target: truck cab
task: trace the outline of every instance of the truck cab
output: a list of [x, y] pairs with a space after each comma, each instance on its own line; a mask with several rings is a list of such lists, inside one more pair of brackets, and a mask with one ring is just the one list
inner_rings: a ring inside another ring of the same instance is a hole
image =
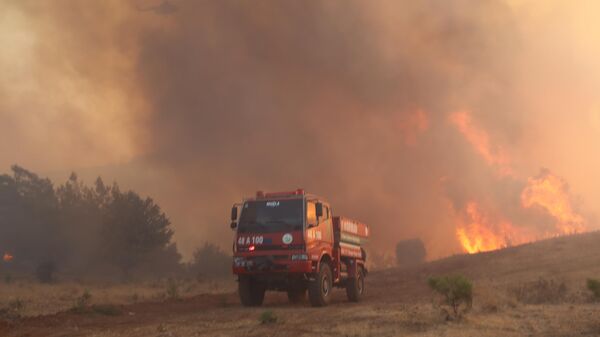
[[[263, 302], [265, 290], [286, 291], [289, 299], [293, 303], [302, 301], [308, 293], [312, 306], [323, 306], [328, 304], [333, 286], [346, 288], [349, 299], [356, 301], [362, 296], [364, 289], [364, 278], [367, 272], [365, 266], [365, 253], [361, 245], [369, 234], [367, 226], [351, 220], [334, 216], [330, 204], [322, 198], [299, 189], [294, 191], [269, 193], [257, 192], [255, 197], [246, 199], [232, 207], [231, 218], [231, 228], [235, 230], [233, 250], [233, 273], [238, 276], [239, 293], [242, 304], [246, 306], [259, 306]], [[351, 240], [343, 240], [351, 236]]]

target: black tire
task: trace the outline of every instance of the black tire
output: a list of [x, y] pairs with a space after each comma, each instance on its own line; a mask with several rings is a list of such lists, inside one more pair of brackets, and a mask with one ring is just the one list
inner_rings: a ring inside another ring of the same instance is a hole
[[311, 305], [315, 307], [319, 307], [326, 306], [329, 302], [331, 297], [332, 287], [332, 274], [331, 267], [325, 262], [320, 264], [319, 271], [314, 280], [309, 281], [308, 290], [309, 298]]
[[364, 294], [364, 273], [362, 269], [363, 268], [359, 268], [356, 277], [348, 279], [346, 285], [346, 293], [349, 300], [353, 302], [358, 302]]
[[238, 289], [239, 295], [242, 305], [249, 307], [257, 306], [261, 306], [263, 302], [266, 289], [264, 285], [260, 282], [249, 276], [240, 276], [238, 282]]
[[287, 293], [288, 299], [290, 303], [295, 304], [303, 302], [306, 298], [306, 289], [304, 288], [292, 288], [287, 291]]

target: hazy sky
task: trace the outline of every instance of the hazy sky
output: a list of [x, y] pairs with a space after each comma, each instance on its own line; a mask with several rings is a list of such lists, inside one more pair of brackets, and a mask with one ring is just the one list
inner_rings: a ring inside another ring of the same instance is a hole
[[600, 205], [600, 51], [600, 4], [596, 1], [295, 1], [207, 1], [173, 0], [165, 4], [158, 0], [68, 1], [0, 0], [0, 171], [7, 172], [12, 163], [63, 180], [73, 169], [89, 180], [98, 174], [156, 199], [172, 219], [179, 247], [186, 254], [208, 239], [229, 249], [231, 237], [227, 218], [230, 205], [257, 190], [287, 190], [301, 187], [329, 198], [336, 212], [371, 223], [374, 242], [387, 251], [400, 239], [419, 237], [425, 241], [430, 258], [462, 251], [456, 233], [458, 225], [474, 221], [472, 211], [476, 208], [495, 233], [507, 223], [524, 233], [548, 234], [560, 219], [546, 207], [523, 207], [521, 197], [529, 185], [543, 177], [556, 177], [564, 203], [592, 230]]

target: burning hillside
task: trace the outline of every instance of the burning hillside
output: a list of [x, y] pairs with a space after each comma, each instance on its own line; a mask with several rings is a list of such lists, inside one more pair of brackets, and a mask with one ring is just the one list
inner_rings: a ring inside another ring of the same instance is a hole
[[[537, 176], [527, 178], [526, 182], [519, 195], [521, 211], [516, 214], [521, 214], [531, 209], [538, 215], [525, 219], [513, 216], [512, 220], [508, 214], [503, 214], [497, 209], [493, 209], [495, 214], [488, 214], [477, 201], [469, 201], [459, 213], [456, 232], [457, 237], [465, 252], [472, 253], [494, 250], [550, 237], [583, 232], [588, 230], [584, 217], [576, 211], [567, 182], [547, 169], [542, 169]], [[501, 147], [493, 145], [487, 132], [474, 124], [469, 114], [465, 112], [459, 112], [450, 115], [450, 120], [485, 162], [495, 170], [501, 178], [522, 182], [516, 174], [510, 164], [511, 160]], [[530, 222], [536, 222], [538, 217], [549, 216], [553, 218], [553, 226], [538, 227], [532, 226]]]

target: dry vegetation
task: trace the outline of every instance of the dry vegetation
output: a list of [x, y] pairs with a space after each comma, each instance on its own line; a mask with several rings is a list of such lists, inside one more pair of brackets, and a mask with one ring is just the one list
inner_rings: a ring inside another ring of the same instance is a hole
[[[283, 294], [268, 293], [264, 308], [242, 308], [234, 291], [220, 287], [221, 293], [194, 295], [205, 292], [200, 286], [193, 291], [179, 291], [179, 299], [169, 299], [165, 297], [168, 281], [155, 285], [136, 285], [89, 288], [94, 301], [127, 304], [119, 307], [120, 313], [114, 316], [91, 311], [85, 315], [66, 312], [48, 316], [14, 319], [6, 322], [0, 330], [10, 336], [158, 336], [431, 336], [544, 336], [600, 336], [599, 305], [588, 288], [587, 280], [600, 278], [600, 232], [570, 237], [563, 237], [500, 251], [469, 256], [460, 255], [406, 269], [390, 269], [370, 274], [368, 280], [368, 295], [362, 303], [354, 304], [346, 302], [343, 291], [336, 292], [332, 306], [325, 308], [311, 308], [307, 305], [290, 306]], [[436, 296], [426, 282], [431, 276], [464, 274], [473, 284], [472, 308], [459, 320], [448, 321], [436, 301]], [[48, 298], [46, 306], [55, 306], [54, 310], [37, 309], [37, 313], [55, 311], [69, 307], [86, 287], [77, 285], [21, 285], [9, 285], [24, 299], [25, 311], [34, 309], [40, 298]], [[3, 288], [2, 301], [5, 306], [9, 296], [16, 296]], [[138, 303], [133, 303], [131, 295], [138, 292]]]
[[200, 294], [215, 294], [234, 291], [236, 285], [233, 280], [208, 281], [186, 280], [177, 280], [165, 279], [162, 280], [122, 284], [116, 283], [80, 283], [70, 282], [45, 284], [29, 280], [18, 280], [0, 285], [0, 308], [8, 308], [18, 302], [22, 303], [17, 314], [25, 317], [30, 316], [49, 315], [68, 310], [78, 306], [84, 294], [89, 293], [89, 304], [101, 304], [124, 305], [152, 301], [159, 301], [196, 296]]

